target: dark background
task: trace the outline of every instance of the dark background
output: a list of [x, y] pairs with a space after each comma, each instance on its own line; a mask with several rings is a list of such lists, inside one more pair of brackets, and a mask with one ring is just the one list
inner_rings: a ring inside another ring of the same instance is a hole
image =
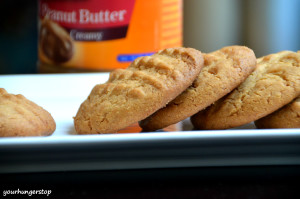
[[36, 61], [37, 63], [37, 1], [32, 0], [30, 1], [2, 0], [0, 7], [0, 70], [0, 74], [13, 73], [11, 74], [18, 73], [20, 74], [25, 73], [37, 73]]
[[[96, 198], [103, 199], [163, 199], [167, 198], [192, 199], [259, 199], [295, 199], [300, 197], [299, 184], [300, 171], [298, 166], [275, 166], [271, 167], [265, 166], [252, 166], [246, 167], [213, 167], [191, 168], [155, 169], [129, 170], [88, 171], [74, 172], [35, 173], [5, 174], [1, 174], [0, 190], [15, 190], [19, 188], [21, 190], [39, 190], [41, 189], [53, 191], [49, 197], [42, 195], [35, 195], [39, 198], [87, 198], [92, 199]], [[4, 198], [16, 198], [15, 194]], [[28, 198], [27, 196], [21, 195], [21, 198]]]

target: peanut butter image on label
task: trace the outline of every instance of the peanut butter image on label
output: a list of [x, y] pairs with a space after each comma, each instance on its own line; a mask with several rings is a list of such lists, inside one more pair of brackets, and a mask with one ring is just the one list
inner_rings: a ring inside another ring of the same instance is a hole
[[50, 60], [55, 63], [61, 63], [69, 61], [72, 57], [74, 53], [74, 47], [73, 42], [68, 32], [62, 27], [56, 23], [50, 20], [45, 18], [41, 23], [39, 41], [40, 49], [45, 56]]

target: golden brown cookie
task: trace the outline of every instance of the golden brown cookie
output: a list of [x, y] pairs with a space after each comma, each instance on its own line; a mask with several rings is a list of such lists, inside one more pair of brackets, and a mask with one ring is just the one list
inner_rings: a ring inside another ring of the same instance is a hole
[[265, 129], [268, 128], [300, 128], [300, 97], [298, 97], [290, 103], [278, 110], [256, 121], [255, 122], [256, 127]]
[[204, 66], [199, 75], [190, 87], [163, 108], [159, 110], [149, 117], [139, 122], [144, 131], [151, 131], [163, 128], [181, 121], [195, 114], [230, 92], [240, 84], [252, 73], [256, 66], [256, 58], [254, 52], [249, 48], [242, 46], [229, 46], [208, 54], [204, 54]]
[[112, 72], [107, 83], [98, 85], [94, 87], [89, 96], [82, 104], [79, 109], [74, 121], [76, 131], [81, 134], [90, 134], [113, 133], [145, 118], [160, 108], [164, 106], [173, 99], [190, 86], [199, 73], [203, 65], [203, 58], [201, 52], [195, 49], [194, 48], [172, 48], [161, 51], [151, 56], [147, 56], [138, 58], [126, 69], [118, 69]]
[[211, 106], [191, 117], [191, 120], [195, 128], [200, 129], [228, 129], [246, 124], [261, 118], [271, 113], [292, 101], [295, 98], [300, 95], [300, 53], [297, 53], [289, 51], [283, 51], [278, 53], [269, 55], [261, 58], [257, 60], [257, 68], [242, 84], [225, 97], [219, 100]]
[[7, 93], [5, 89], [0, 88], [0, 137], [23, 136], [44, 136], [52, 134], [55, 130], [56, 126], [55, 122], [51, 115], [45, 110], [41, 107], [31, 101], [27, 99], [22, 95], [15, 95]]

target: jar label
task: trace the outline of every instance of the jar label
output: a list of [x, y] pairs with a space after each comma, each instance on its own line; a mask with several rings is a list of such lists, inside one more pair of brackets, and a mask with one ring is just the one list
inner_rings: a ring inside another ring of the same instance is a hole
[[103, 1], [92, 0], [88, 1], [67, 1], [41, 0], [39, 6], [39, 14], [41, 19], [45, 18], [54, 22], [65, 28], [67, 32], [69, 32], [72, 39], [78, 41], [98, 41], [116, 39], [125, 37], [132, 13], [135, 0], [131, 0], [121, 1], [117, 0]]
[[181, 0], [111, 0], [107, 1], [93, 0], [39, 0], [39, 60], [41, 64], [55, 65], [60, 67], [77, 68], [91, 70], [111, 70], [117, 68], [125, 68], [137, 57], [152, 54], [163, 48], [170, 47], [181, 46], [182, 29]]

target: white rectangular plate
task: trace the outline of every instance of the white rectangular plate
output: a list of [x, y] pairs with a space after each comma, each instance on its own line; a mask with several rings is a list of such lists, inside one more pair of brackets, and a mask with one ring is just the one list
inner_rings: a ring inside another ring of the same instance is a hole
[[80, 105], [86, 98], [95, 84], [104, 83], [108, 78], [108, 73], [89, 73], [83, 74], [0, 75], [0, 88], [4, 88], [10, 93], [23, 95], [28, 99], [38, 104], [51, 113], [56, 122], [57, 127], [53, 135], [46, 137], [24, 137], [0, 138], [0, 173], [23, 172], [59, 171], [88, 170], [123, 169], [158, 168], [216, 166], [276, 165], [300, 165], [300, 129], [273, 129], [259, 130], [251, 123], [235, 129], [214, 131], [200, 131], [192, 130], [188, 120], [184, 120], [183, 131], [169, 132], [131, 133], [121, 134], [95, 135], [77, 135], [73, 125], [73, 119]]

